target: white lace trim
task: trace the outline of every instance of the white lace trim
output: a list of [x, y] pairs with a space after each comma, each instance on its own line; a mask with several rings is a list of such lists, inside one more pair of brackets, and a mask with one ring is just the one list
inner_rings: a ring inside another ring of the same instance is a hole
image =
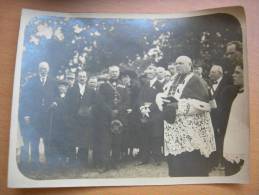
[[234, 154], [224, 153], [224, 155], [223, 155], [225, 159], [232, 163], [235, 163], [233, 162], [239, 163], [241, 160], [242, 158], [244, 160], [246, 155], [245, 154], [241, 155], [243, 154]]
[[188, 115], [177, 115], [175, 122], [171, 124], [164, 121], [164, 148], [166, 156], [170, 154], [174, 155], [178, 155], [184, 152], [190, 152], [194, 150], [199, 150], [202, 155], [208, 158], [213, 151], [216, 151], [216, 148], [214, 134], [209, 112], [203, 112], [198, 114]]

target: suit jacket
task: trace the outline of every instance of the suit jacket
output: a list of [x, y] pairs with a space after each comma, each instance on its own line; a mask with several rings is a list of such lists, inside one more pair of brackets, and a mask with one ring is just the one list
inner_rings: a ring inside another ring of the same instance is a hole
[[88, 146], [91, 140], [91, 131], [92, 127], [93, 109], [95, 109], [96, 103], [96, 94], [94, 90], [86, 87], [83, 96], [80, 94], [80, 90], [78, 84], [76, 84], [71, 88], [69, 89], [66, 96], [65, 105], [65, 110], [66, 124], [69, 129], [70, 129], [69, 138], [70, 140], [68, 144], [70, 144], [73, 146], [84, 147]]
[[144, 83], [142, 87], [141, 88], [139, 96], [139, 106], [142, 106], [147, 102], [151, 103], [149, 117], [147, 124], [149, 126], [151, 135], [153, 137], [162, 137], [163, 135], [163, 119], [162, 112], [160, 112], [155, 102], [156, 96], [158, 93], [162, 92], [164, 84], [157, 81], [155, 81], [155, 83], [151, 86], [150, 87], [150, 82]]
[[[217, 108], [216, 109], [212, 109], [211, 114], [212, 122], [214, 129], [214, 130], [219, 129], [224, 135], [225, 133], [225, 131], [229, 114], [231, 105], [233, 100], [235, 97], [237, 93], [234, 86], [230, 83], [229, 79], [223, 77], [221, 81], [218, 86], [214, 92], [213, 96], [216, 102], [217, 106]], [[230, 89], [229, 90], [229, 92], [225, 92], [226, 88]]]
[[46, 81], [44, 85], [43, 86], [38, 75], [30, 80], [29, 80], [26, 85], [22, 88], [21, 92], [20, 105], [20, 109], [21, 123], [23, 123], [23, 117], [26, 116], [30, 116], [31, 118], [31, 125], [40, 136], [47, 136], [49, 132], [48, 131], [50, 127], [50, 117], [49, 119], [51, 109], [51, 105], [55, 100], [58, 94], [57, 84], [56, 84], [55, 80], [48, 76]]

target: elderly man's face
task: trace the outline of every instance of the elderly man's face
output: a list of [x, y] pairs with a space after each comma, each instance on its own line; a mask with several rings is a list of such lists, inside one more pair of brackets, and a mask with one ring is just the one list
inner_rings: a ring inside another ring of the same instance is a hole
[[244, 83], [243, 73], [243, 69], [239, 66], [236, 66], [236, 67], [232, 76], [233, 77], [233, 81], [234, 85], [241, 87], [243, 87]]
[[42, 77], [46, 77], [48, 75], [49, 69], [49, 65], [46, 63], [42, 63], [40, 64], [39, 65], [39, 75]]
[[79, 72], [78, 75], [78, 82], [83, 85], [86, 84], [87, 79], [87, 75], [86, 72]]
[[177, 73], [182, 74], [189, 73], [191, 70], [191, 65], [182, 58], [177, 58], [176, 63], [175, 61], [176, 71]]
[[120, 71], [118, 67], [113, 67], [109, 69], [109, 75], [111, 79], [118, 79], [120, 74]]

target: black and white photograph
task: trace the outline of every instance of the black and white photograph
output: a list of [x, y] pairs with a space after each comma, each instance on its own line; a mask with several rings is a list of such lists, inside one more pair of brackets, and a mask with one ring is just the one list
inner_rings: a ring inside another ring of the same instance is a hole
[[49, 12], [24, 9], [21, 14], [21, 20], [17, 51], [13, 93], [10, 139], [9, 166], [9, 187], [116, 186], [125, 185], [161, 185], [199, 183], [246, 183], [249, 179], [249, 123], [245, 21], [244, 14], [234, 9], [218, 9], [182, 14], [131, 14], [67, 13]]

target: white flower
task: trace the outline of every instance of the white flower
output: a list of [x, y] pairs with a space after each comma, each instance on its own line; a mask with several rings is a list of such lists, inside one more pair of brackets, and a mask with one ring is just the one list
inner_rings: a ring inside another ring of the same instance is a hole
[[76, 52], [73, 58], [73, 64], [78, 64], [78, 60], [79, 54], [80, 53]]
[[77, 70], [77, 68], [71, 68], [71, 71], [75, 73]]
[[74, 32], [78, 34], [83, 31], [83, 28], [81, 27], [77, 24], [74, 26], [73, 25]]
[[218, 32], [215, 34], [219, 37], [221, 37], [222, 36], [220, 32]]
[[30, 39], [29, 42], [36, 44], [34, 45], [39, 45], [39, 39], [36, 37], [32, 35], [31, 37], [30, 35]]
[[55, 30], [54, 35], [59, 41], [65, 40], [64, 39], [64, 35], [61, 29], [61, 27], [59, 27]]
[[95, 36], [100, 36], [101, 34], [97, 31], [95, 32], [94, 33]]
[[43, 23], [45, 24], [41, 24], [37, 26], [37, 31], [36, 36], [40, 36], [39, 37], [43, 36], [47, 39], [51, 39], [53, 34], [53, 31], [51, 27], [49, 27], [47, 23]]
[[112, 27], [108, 30], [111, 32], [114, 30], [114, 26], [110, 26]]
[[84, 50], [88, 52], [92, 51], [92, 47], [87, 48], [89, 47], [85, 47]]
[[93, 45], [96, 49], [97, 47], [97, 42], [95, 41], [94, 40]]
[[79, 56], [78, 58], [80, 63], [82, 64], [86, 64], [85, 63], [86, 60], [84, 56]]
[[81, 40], [83, 38], [80, 36], [75, 36], [76, 41], [77, 40]]

